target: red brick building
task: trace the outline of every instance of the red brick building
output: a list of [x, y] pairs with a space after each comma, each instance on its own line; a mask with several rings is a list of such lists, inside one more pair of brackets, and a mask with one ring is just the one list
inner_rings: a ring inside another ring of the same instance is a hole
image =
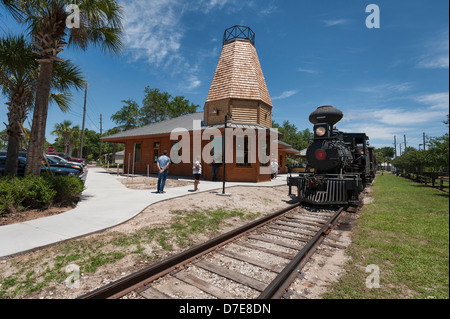
[[[260, 182], [270, 180], [270, 158], [278, 162], [281, 172], [285, 172], [286, 154], [298, 154], [289, 145], [278, 141], [279, 136], [276, 130], [272, 129], [272, 104], [254, 44], [254, 33], [250, 28], [237, 26], [225, 30], [222, 50], [204, 107], [204, 111], [187, 115], [102, 138], [102, 142], [125, 143], [124, 167], [126, 172], [128, 168], [136, 173], [157, 173], [156, 159], [165, 150], [172, 154], [171, 158], [175, 163], [170, 164], [169, 175], [178, 176], [192, 176], [192, 163], [196, 156], [202, 154], [203, 178], [208, 180], [212, 179], [211, 157], [216, 154], [220, 162], [226, 162], [226, 181], [237, 181]], [[227, 133], [229, 137], [225, 139], [226, 147], [225, 151], [226, 159], [223, 158], [222, 145], [226, 117], [227, 119]], [[218, 169], [218, 179], [222, 180], [223, 166]], [[185, 159], [181, 163], [177, 155]], [[179, 150], [182, 141], [184, 146]]]

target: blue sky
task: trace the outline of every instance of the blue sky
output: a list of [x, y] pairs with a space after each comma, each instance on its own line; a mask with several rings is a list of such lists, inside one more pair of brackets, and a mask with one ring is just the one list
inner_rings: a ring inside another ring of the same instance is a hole
[[[357, 1], [353, 0], [249, 0], [118, 0], [125, 7], [124, 34], [125, 49], [120, 56], [112, 57], [94, 48], [85, 52], [68, 48], [60, 56], [65, 59], [70, 59], [81, 67], [88, 82], [87, 112], [86, 127], [99, 132], [102, 113], [104, 131], [116, 126], [109, 118], [122, 107], [122, 99], [134, 99], [141, 105], [146, 85], [166, 91], [174, 96], [181, 95], [203, 108], [221, 51], [223, 31], [236, 24], [250, 26], [256, 35], [256, 47], [273, 105], [273, 119], [280, 124], [286, 119], [301, 129], [312, 128], [307, 116], [319, 106], [330, 104], [342, 110], [345, 117], [336, 127], [347, 132], [366, 132], [370, 137], [370, 144], [377, 147], [392, 146], [394, 135], [401, 141], [406, 134], [408, 146], [419, 147], [423, 131], [429, 136], [441, 136], [449, 128], [442, 123], [449, 111], [449, 5], [447, 0], [388, 0]], [[55, 124], [67, 119], [81, 127], [84, 92], [75, 92], [72, 110], [64, 115], [57, 107], [51, 105], [47, 125], [47, 139], [52, 142], [55, 137], [50, 134]], [[23, 29], [0, 8], [0, 34], [16, 33]], [[372, 3], [378, 5], [380, 12], [380, 28], [366, 28], [366, 6]], [[0, 122], [7, 122], [5, 105], [0, 114]], [[0, 96], [0, 105], [4, 105], [5, 98]]]

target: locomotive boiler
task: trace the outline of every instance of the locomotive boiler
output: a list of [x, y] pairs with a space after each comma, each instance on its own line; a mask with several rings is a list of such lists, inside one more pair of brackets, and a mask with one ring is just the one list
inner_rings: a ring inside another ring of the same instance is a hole
[[371, 182], [375, 175], [376, 164], [373, 149], [367, 145], [369, 139], [365, 133], [344, 133], [334, 127], [343, 117], [343, 113], [332, 106], [320, 106], [309, 116], [309, 120], [314, 126], [314, 140], [308, 148], [306, 153], [307, 167], [305, 172], [300, 172], [298, 176], [288, 176], [289, 193], [291, 194], [293, 185], [297, 187], [297, 196], [300, 201], [315, 204], [347, 204], [358, 203], [360, 194], [367, 184]]

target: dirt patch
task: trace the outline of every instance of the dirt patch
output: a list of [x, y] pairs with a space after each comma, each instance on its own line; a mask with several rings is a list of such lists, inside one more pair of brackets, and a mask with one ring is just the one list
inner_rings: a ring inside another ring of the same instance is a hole
[[[255, 187], [237, 187], [227, 188], [227, 193], [232, 194], [229, 196], [220, 196], [216, 195], [222, 191], [212, 191], [194, 194], [180, 198], [172, 199], [152, 205], [147, 208], [137, 216], [128, 222], [120, 226], [114, 228], [115, 231], [122, 232], [128, 232], [135, 231], [142, 227], [167, 223], [173, 216], [172, 211], [183, 210], [192, 211], [196, 210], [217, 209], [221, 208], [229, 210], [238, 210], [250, 213], [255, 213], [266, 214], [290, 205], [292, 200], [287, 196], [288, 190], [288, 186], [282, 186], [278, 187], [270, 188], [263, 187], [259, 188]], [[201, 188], [201, 181], [198, 187]], [[233, 223], [233, 227], [237, 226]]]
[[59, 214], [65, 212], [74, 208], [74, 207], [70, 206], [62, 207], [54, 206], [47, 209], [41, 210], [36, 209], [32, 210], [28, 210], [21, 212], [8, 213], [4, 213], [0, 215], [0, 226], [23, 222], [40, 218], [54, 215]]
[[[123, 184], [123, 185], [130, 189], [156, 189], [157, 187], [158, 177], [152, 176], [147, 177], [141, 176], [131, 177], [123, 175], [116, 178]], [[180, 180], [177, 177], [167, 177], [164, 189], [183, 186], [192, 185], [192, 182]]]

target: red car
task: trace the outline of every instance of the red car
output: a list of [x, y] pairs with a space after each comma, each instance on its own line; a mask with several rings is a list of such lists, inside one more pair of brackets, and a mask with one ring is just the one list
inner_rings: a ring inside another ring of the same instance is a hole
[[68, 161], [76, 162], [81, 163], [84, 165], [86, 165], [86, 160], [81, 158], [75, 158], [71, 157], [67, 154], [62, 152], [49, 152], [46, 154], [51, 155], [56, 155], [65, 159]]

